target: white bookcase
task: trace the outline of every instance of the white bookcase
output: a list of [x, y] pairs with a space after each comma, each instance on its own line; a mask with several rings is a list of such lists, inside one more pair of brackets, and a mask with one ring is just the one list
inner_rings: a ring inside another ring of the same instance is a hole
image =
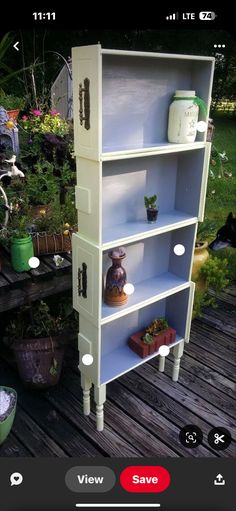
[[[87, 416], [90, 411], [90, 387], [94, 384], [94, 394], [97, 407], [97, 430], [103, 430], [103, 406], [106, 394], [106, 384], [155, 356], [157, 352], [143, 360], [128, 347], [128, 339], [130, 335], [143, 328], [155, 318], [164, 316], [177, 333], [176, 341], [171, 345], [175, 359], [172, 379], [177, 382], [184, 345], [189, 339], [194, 288], [191, 278], [192, 259], [198, 222], [203, 220], [210, 150], [210, 144], [206, 142], [206, 133], [198, 133], [196, 141], [190, 144], [171, 144], [167, 142], [168, 109], [176, 89], [193, 90], [206, 102], [209, 114], [214, 64], [214, 58], [196, 56], [105, 50], [99, 45], [73, 48], [72, 53], [75, 153], [77, 162], [76, 206], [78, 210], [79, 233], [73, 235], [73, 304], [80, 314], [79, 342], [81, 381], [84, 398], [84, 412]], [[108, 254], [110, 249], [125, 246], [126, 257], [123, 263], [127, 273], [127, 280], [134, 285], [135, 290], [124, 306], [112, 307], [105, 304], [103, 298], [104, 282], [107, 270], [111, 263]], [[147, 223], [143, 197], [157, 193], [159, 210], [157, 222], [153, 224]], [[173, 250], [176, 244], [184, 245], [185, 251], [182, 256], [177, 256]], [[85, 354], [93, 355], [92, 365], [86, 365], [82, 359]], [[164, 357], [160, 357], [159, 370], [164, 371]]]

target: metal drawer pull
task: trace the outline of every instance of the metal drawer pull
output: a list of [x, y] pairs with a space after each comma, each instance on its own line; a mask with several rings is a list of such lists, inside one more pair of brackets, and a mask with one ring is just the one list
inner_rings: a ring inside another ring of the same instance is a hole
[[[83, 262], [82, 265], [82, 269], [78, 268], [78, 293], [80, 297], [82, 295], [83, 298], [87, 298], [87, 267], [86, 263]], [[82, 283], [81, 281], [82, 279]]]
[[80, 82], [79, 86], [79, 101], [80, 107], [79, 111], [80, 125], [82, 125], [84, 120], [84, 128], [87, 130], [91, 129], [90, 128], [90, 93], [89, 89], [90, 81], [87, 77], [84, 80], [84, 88]]

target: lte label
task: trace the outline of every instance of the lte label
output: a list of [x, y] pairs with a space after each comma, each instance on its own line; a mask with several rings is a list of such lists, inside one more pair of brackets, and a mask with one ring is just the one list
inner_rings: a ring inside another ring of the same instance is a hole
[[195, 13], [182, 13], [183, 20], [194, 20], [195, 18]]

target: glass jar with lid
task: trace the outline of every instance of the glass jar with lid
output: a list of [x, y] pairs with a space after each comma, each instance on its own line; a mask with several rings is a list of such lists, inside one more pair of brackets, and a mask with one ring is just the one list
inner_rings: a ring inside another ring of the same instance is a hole
[[195, 91], [191, 90], [176, 90], [173, 100], [169, 108], [168, 133], [168, 141], [171, 143], [190, 143], [194, 142], [196, 138], [198, 117], [199, 113], [199, 108], [197, 102], [197, 97]]

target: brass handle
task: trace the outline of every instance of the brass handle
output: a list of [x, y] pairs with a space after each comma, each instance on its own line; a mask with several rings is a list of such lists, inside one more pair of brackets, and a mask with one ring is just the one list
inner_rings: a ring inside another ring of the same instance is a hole
[[84, 80], [84, 87], [81, 82], [79, 85], [79, 101], [80, 107], [79, 111], [80, 125], [82, 126], [84, 121], [84, 128], [87, 130], [91, 129], [90, 128], [90, 90], [89, 92], [90, 81], [87, 77]]
[[82, 269], [78, 268], [78, 293], [80, 297], [82, 295], [83, 298], [87, 298], [87, 267], [86, 263], [83, 262], [82, 265]]

